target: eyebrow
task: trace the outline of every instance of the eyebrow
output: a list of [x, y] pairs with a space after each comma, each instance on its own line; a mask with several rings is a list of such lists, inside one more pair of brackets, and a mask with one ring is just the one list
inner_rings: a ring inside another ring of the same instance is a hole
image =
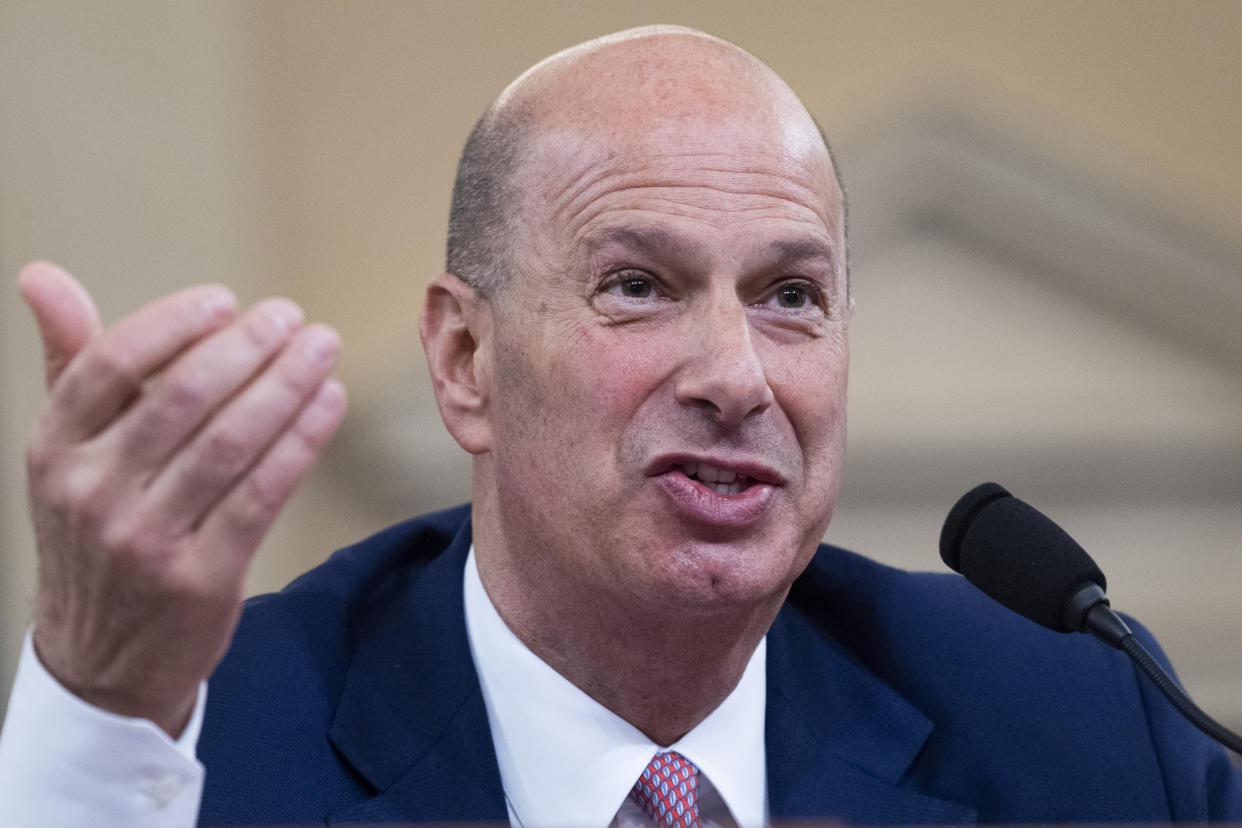
[[836, 273], [837, 267], [837, 256], [833, 247], [818, 239], [812, 238], [801, 238], [786, 240], [775, 240], [768, 245], [769, 249], [774, 252], [782, 263], [812, 261], [818, 260], [826, 263], [830, 272]]
[[[635, 249], [648, 255], [669, 255], [682, 260], [700, 258], [703, 254], [703, 246], [697, 241], [679, 237], [660, 227], [644, 226], [640, 227], [620, 227], [607, 229], [588, 241], [587, 246], [593, 252], [612, 243]], [[813, 237], [774, 240], [766, 245], [766, 252], [783, 265], [795, 262], [823, 261], [831, 272], [836, 273], [838, 256], [832, 245]]]
[[661, 255], [669, 255], [682, 260], [702, 257], [702, 248], [698, 243], [678, 237], [659, 227], [619, 227], [607, 229], [588, 242], [588, 247], [593, 253], [606, 245], [615, 244], [631, 248], [652, 256]]

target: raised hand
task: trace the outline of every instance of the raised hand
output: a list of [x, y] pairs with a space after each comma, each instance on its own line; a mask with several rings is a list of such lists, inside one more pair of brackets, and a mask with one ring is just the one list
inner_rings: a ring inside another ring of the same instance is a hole
[[239, 314], [231, 293], [219, 286], [197, 286], [155, 301], [105, 330], [89, 294], [67, 273], [52, 265], [34, 262], [19, 277], [22, 294], [36, 318], [44, 343], [49, 404], [32, 432], [27, 449], [28, 482], [39, 558], [39, 588], [33, 643], [42, 662], [63, 685], [88, 702], [117, 713], [148, 718], [176, 736], [192, 712], [199, 682], [207, 677], [226, 651], [239, 616], [246, 568], [262, 537], [341, 419], [345, 406], [343, 387], [331, 375], [340, 349], [337, 334], [327, 327], [303, 324], [301, 310], [285, 299], [268, 299]]

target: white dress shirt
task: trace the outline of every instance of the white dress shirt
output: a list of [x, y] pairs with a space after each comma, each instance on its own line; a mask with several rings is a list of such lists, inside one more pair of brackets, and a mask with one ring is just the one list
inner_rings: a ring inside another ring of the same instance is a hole
[[[0, 740], [0, 818], [5, 826], [28, 828], [89, 826], [93, 828], [191, 828], [196, 822], [206, 772], [194, 756], [207, 694], [203, 684], [191, 721], [176, 741], [151, 721], [114, 715], [88, 704], [60, 686], [41, 664], [27, 635]], [[541, 661], [512, 634], [489, 600], [479, 578], [472, 548], [466, 565], [464, 589], [468, 633], [474, 662], [480, 677], [512, 825], [521, 828], [556, 828], [560, 826], [628, 826], [649, 824], [627, 794], [658, 748], [636, 729], [591, 699]], [[702, 825], [757, 827], [766, 822], [766, 768], [764, 748], [765, 644], [761, 642], [734, 692], [703, 722], [672, 747], [700, 767], [700, 810]]]
[[206, 687], [201, 685], [192, 718], [177, 741], [151, 721], [112, 714], [90, 705], [63, 688], [40, 663], [28, 632], [0, 738], [0, 823], [17, 828], [96, 826], [100, 828], [170, 828], [195, 825], [206, 773], [194, 755], [205, 708]]
[[[466, 564], [465, 587], [466, 620], [472, 652], [482, 687], [511, 822], [515, 828], [564, 828], [649, 825], [636, 804], [628, 800], [628, 793], [659, 747], [642, 733], [584, 693], [531, 652], [505, 625], [481, 584], [472, 547]], [[764, 639], [757, 648], [736, 688], [707, 718], [668, 749], [680, 753], [700, 768], [700, 824], [757, 828], [766, 822], [766, 762], [764, 732], [766, 688]]]

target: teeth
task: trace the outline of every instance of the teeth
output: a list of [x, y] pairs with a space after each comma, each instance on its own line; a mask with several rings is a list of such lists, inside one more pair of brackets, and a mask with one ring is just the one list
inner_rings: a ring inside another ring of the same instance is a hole
[[741, 485], [737, 483], [707, 483], [706, 485], [718, 493], [727, 495], [738, 494], [741, 490]]
[[705, 463], [693, 462], [685, 462], [682, 467], [686, 475], [697, 480], [718, 493], [727, 494], [737, 494], [750, 483], [751, 479], [730, 469], [723, 469]]
[[723, 469], [703, 463], [690, 463], [685, 466], [687, 476], [695, 476], [690, 467], [695, 467], [699, 480], [706, 483], [733, 483], [738, 479], [739, 475], [731, 469]]

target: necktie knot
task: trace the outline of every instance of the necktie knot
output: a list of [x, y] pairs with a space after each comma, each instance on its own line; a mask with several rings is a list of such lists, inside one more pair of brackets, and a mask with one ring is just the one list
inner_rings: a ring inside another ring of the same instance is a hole
[[658, 825], [670, 828], [698, 828], [698, 768], [681, 754], [674, 752], [657, 753], [645, 769], [632, 790], [631, 795], [647, 816]]

